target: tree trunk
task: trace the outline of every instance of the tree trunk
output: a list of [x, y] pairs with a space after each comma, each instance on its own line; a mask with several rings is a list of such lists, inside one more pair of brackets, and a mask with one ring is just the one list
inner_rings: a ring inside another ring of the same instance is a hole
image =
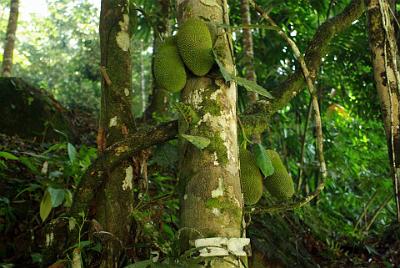
[[2, 75], [4, 77], [9, 77], [11, 76], [13, 60], [13, 52], [15, 44], [17, 25], [18, 18], [19, 0], [11, 0], [10, 3], [10, 12], [5, 41], [3, 58]]
[[[243, 30], [243, 52], [244, 50], [243, 62], [245, 70], [245, 78], [252, 81], [256, 81], [256, 75], [253, 61], [254, 61], [253, 41], [252, 32], [251, 28], [245, 26], [251, 25], [251, 17], [249, 5], [249, 0], [241, 0], [241, 11], [242, 23], [244, 27]], [[258, 98], [257, 93], [248, 91], [248, 94], [250, 101], [252, 104], [256, 102]]]
[[[251, 25], [251, 17], [249, 4], [249, 0], [241, 0], [241, 11], [242, 23], [244, 27], [243, 30], [243, 49], [244, 53], [243, 60], [246, 80], [247, 79], [252, 81], [256, 81], [256, 75], [254, 65], [253, 63], [254, 59], [253, 41], [252, 32], [251, 28], [245, 26]], [[250, 106], [256, 103], [258, 99], [258, 94], [249, 90], [247, 93], [249, 100]], [[256, 132], [251, 137], [252, 141], [256, 143], [261, 143], [261, 133]]]
[[[172, 29], [170, 21], [170, 14], [171, 4], [169, 0], [158, 0], [157, 2], [158, 8], [156, 24], [156, 28], [154, 31], [153, 54], [155, 54], [159, 45], [160, 45], [161, 41], [168, 37], [172, 35]], [[153, 112], [155, 117], [164, 115], [168, 111], [169, 105], [169, 93], [165, 90], [159, 87], [154, 82], [153, 87], [153, 91], [150, 97], [149, 106], [146, 111], [146, 118], [153, 118]]]
[[[216, 70], [209, 75], [198, 77], [189, 77], [181, 96], [181, 101], [192, 108], [201, 118], [200, 123], [189, 125], [185, 133], [190, 135], [206, 137], [211, 141], [210, 145], [201, 151], [190, 143], [182, 141], [180, 152], [181, 157], [179, 178], [181, 190], [181, 227], [180, 234], [182, 250], [190, 248], [197, 239], [214, 237], [225, 238], [239, 238], [243, 237], [242, 220], [243, 201], [240, 184], [237, 133], [236, 98], [237, 98], [236, 87], [235, 83], [226, 83]], [[178, 21], [180, 25], [190, 17], [198, 17], [213, 24], [229, 24], [227, 5], [226, 1], [217, 1], [177, 0]], [[232, 55], [232, 46], [229, 34], [222, 28], [217, 28], [215, 47], [219, 48], [222, 64], [231, 72], [235, 71]], [[210, 267], [241, 267], [239, 257], [232, 255], [219, 256], [211, 260]], [[180, 123], [181, 129], [186, 123], [182, 119]]]
[[400, 75], [398, 69], [398, 61], [397, 63], [398, 50], [396, 42], [394, 27], [395, 19], [392, 12], [395, 8], [394, 1], [386, 0], [366, 0], [366, 4], [368, 13], [370, 48], [371, 48], [375, 82], [381, 104], [382, 113], [388, 148], [389, 157], [394, 185], [397, 208], [397, 215], [399, 223], [400, 221], [400, 187], [399, 183], [400, 171], [400, 107], [399, 103], [400, 99]]
[[[131, 33], [129, 27], [129, 15], [128, 0], [102, 0], [100, 24], [101, 64], [103, 72], [101, 109], [99, 135], [98, 141], [101, 155], [103, 149], [125, 139], [134, 130], [131, 97], [131, 62], [130, 53]], [[107, 176], [103, 188], [99, 191], [96, 202], [96, 213], [95, 217], [105, 231], [109, 233], [108, 237], [103, 242], [103, 253], [100, 267], [119, 267], [119, 260], [130, 237], [131, 215], [133, 210], [134, 200], [133, 190], [134, 184], [134, 173], [136, 169], [131, 160], [125, 160]]]

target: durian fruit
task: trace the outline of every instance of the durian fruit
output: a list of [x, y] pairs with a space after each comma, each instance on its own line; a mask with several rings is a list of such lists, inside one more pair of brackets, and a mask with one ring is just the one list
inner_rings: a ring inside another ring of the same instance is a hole
[[254, 205], [259, 201], [262, 196], [263, 190], [263, 181], [262, 183], [263, 178], [259, 169], [256, 163], [254, 156], [246, 149], [242, 149], [239, 154], [240, 162], [240, 172], [241, 186], [244, 199], [244, 203], [247, 205]]
[[294, 185], [293, 181], [291, 177], [288, 173], [279, 155], [276, 151], [272, 150], [265, 150], [270, 159], [274, 168], [274, 173], [266, 178], [265, 185], [270, 194], [277, 199], [282, 200], [288, 199], [292, 197], [294, 193]]
[[154, 59], [153, 65], [154, 77], [158, 86], [167, 90], [171, 92], [177, 92], [181, 91], [184, 87], [186, 83], [186, 72], [184, 64], [182, 60], [179, 55], [174, 36], [166, 39], [163, 44], [161, 44], [155, 54]]
[[177, 34], [177, 44], [179, 52], [185, 64], [190, 71], [194, 74], [198, 76], [203, 76], [209, 72], [212, 67], [214, 63], [214, 59], [212, 53], [212, 38], [209, 30], [207, 26], [201, 19], [197, 18], [190, 18], [181, 26]]

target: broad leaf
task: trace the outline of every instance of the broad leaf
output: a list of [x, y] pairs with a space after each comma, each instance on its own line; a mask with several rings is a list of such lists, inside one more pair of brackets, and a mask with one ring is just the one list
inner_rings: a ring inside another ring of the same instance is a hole
[[49, 192], [51, 199], [51, 204], [53, 208], [57, 207], [60, 205], [61, 205], [64, 200], [65, 194], [65, 190], [63, 189], [57, 189], [50, 187], [48, 187], [47, 191]]
[[70, 143], [68, 143], [67, 149], [70, 162], [73, 163], [75, 161], [77, 152], [75, 147]]
[[51, 197], [48, 191], [46, 190], [40, 204], [40, 216], [43, 222], [46, 220], [50, 213], [52, 209], [52, 206]]
[[233, 75], [232, 75], [227, 71], [223, 65], [223, 63], [219, 60], [217, 55], [215, 51], [213, 49], [214, 58], [217, 64], [218, 65], [222, 75], [225, 81], [228, 82], [233, 80]]
[[2, 151], [0, 151], [0, 157], [10, 160], [17, 160], [20, 159], [16, 156], [8, 152]]
[[255, 82], [241, 77], [235, 77], [234, 79], [237, 83], [239, 85], [243, 86], [246, 90], [251, 91], [268, 98], [272, 99], [274, 98], [266, 89], [259, 85]]
[[187, 140], [199, 149], [201, 150], [207, 147], [210, 143], [210, 139], [204, 137], [198, 136], [189, 135], [185, 134], [181, 134], [181, 136]]
[[271, 161], [265, 150], [264, 146], [261, 144], [256, 144], [253, 148], [257, 166], [261, 169], [262, 172], [265, 177], [272, 175], [274, 173], [274, 169]]

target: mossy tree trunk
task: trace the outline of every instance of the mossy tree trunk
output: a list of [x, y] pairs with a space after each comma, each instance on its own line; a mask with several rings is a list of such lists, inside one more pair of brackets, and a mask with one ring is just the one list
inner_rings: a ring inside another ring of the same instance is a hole
[[3, 77], [9, 77], [11, 76], [13, 61], [13, 53], [15, 45], [16, 34], [18, 17], [19, 1], [20, 0], [11, 0], [10, 3], [10, 11], [8, 24], [7, 29], [5, 42], [4, 47], [3, 59], [2, 74]]
[[[100, 20], [101, 64], [103, 72], [101, 113], [98, 139], [100, 155], [104, 149], [126, 138], [134, 131], [131, 97], [131, 64], [130, 51], [131, 35], [129, 27], [129, 9], [127, 0], [102, 0]], [[128, 242], [130, 237], [131, 217], [134, 205], [134, 163], [130, 160], [125, 160], [116, 168], [107, 175], [103, 186], [97, 194], [96, 205], [94, 218], [99, 222], [104, 231], [108, 232], [109, 236], [105, 241], [103, 247], [103, 253], [100, 267], [119, 267], [119, 262], [125, 246]]]
[[[223, 237], [228, 238], [241, 238], [243, 234], [242, 225], [242, 217], [243, 203], [240, 183], [238, 154], [236, 102], [237, 96], [235, 83], [226, 83], [219, 73], [216, 67], [208, 75], [201, 77], [189, 77], [181, 96], [181, 102], [191, 106], [199, 116], [200, 120], [197, 124], [189, 125], [186, 134], [205, 137], [211, 140], [210, 145], [201, 151], [190, 143], [182, 141], [180, 152], [181, 157], [179, 178], [181, 187], [181, 229], [180, 234], [182, 249], [189, 249], [197, 238]], [[189, 17], [198, 17], [211, 24], [229, 24], [227, 5], [226, 1], [177, 0], [178, 21], [181, 26]], [[217, 28], [215, 46], [221, 61], [230, 72], [234, 72], [234, 66], [230, 36], [223, 28]], [[239, 259], [235, 256], [216, 257], [212, 260], [209, 267], [241, 267]], [[182, 127], [186, 122], [180, 121]]]
[[398, 51], [394, 27], [395, 23], [395, 19], [391, 10], [395, 10], [395, 1], [387, 0], [366, 0], [368, 15], [369, 40], [372, 53], [372, 58], [375, 82], [381, 104], [382, 113], [387, 140], [389, 157], [394, 185], [397, 208], [397, 214], [398, 222], [400, 222], [400, 155], [400, 77], [398, 69]]

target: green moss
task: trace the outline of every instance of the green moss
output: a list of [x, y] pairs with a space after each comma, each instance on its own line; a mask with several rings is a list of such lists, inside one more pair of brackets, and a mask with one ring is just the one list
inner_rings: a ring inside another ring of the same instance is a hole
[[206, 201], [206, 207], [209, 209], [217, 208], [218, 210], [219, 208], [222, 213], [226, 212], [232, 215], [235, 215], [235, 217], [240, 217], [241, 213], [241, 209], [237, 207], [237, 205], [231, 200], [224, 196], [222, 196], [215, 198], [211, 198]]
[[204, 114], [210, 113], [212, 116], [220, 116], [221, 114], [221, 106], [215, 101], [209, 100], [206, 102], [208, 102], [206, 106], [203, 108]]
[[272, 150], [266, 150], [267, 153], [270, 158], [275, 171], [271, 176], [267, 177], [265, 185], [270, 194], [276, 198], [282, 200], [284, 200], [292, 197], [294, 193], [294, 185], [293, 181], [291, 177], [288, 173], [278, 153]]
[[215, 135], [217, 136], [210, 137], [211, 141], [209, 146], [206, 149], [213, 153], [215, 152], [217, 155], [218, 159], [217, 162], [223, 165], [226, 165], [228, 161], [227, 153], [227, 149], [219, 135]]
[[262, 196], [263, 192], [263, 184], [262, 180], [263, 178], [259, 169], [256, 163], [254, 156], [250, 152], [245, 149], [241, 149], [239, 154], [240, 162], [240, 174], [241, 184], [244, 201], [246, 205], [254, 205], [259, 201]]
[[174, 43], [174, 38], [170, 37], [172, 38], [167, 38], [165, 42], [159, 47], [155, 55], [154, 60], [154, 75], [156, 82], [160, 87], [165, 89], [171, 92], [177, 92], [181, 91], [184, 87], [186, 83], [186, 73], [184, 65], [179, 55], [178, 50]]
[[178, 32], [177, 37], [177, 44], [179, 52], [187, 68], [191, 70], [193, 74], [199, 76], [203, 76], [209, 72], [212, 67], [214, 63], [214, 59], [212, 53], [212, 40], [211, 35], [207, 26], [201, 19], [195, 18], [190, 18], [181, 26]]

